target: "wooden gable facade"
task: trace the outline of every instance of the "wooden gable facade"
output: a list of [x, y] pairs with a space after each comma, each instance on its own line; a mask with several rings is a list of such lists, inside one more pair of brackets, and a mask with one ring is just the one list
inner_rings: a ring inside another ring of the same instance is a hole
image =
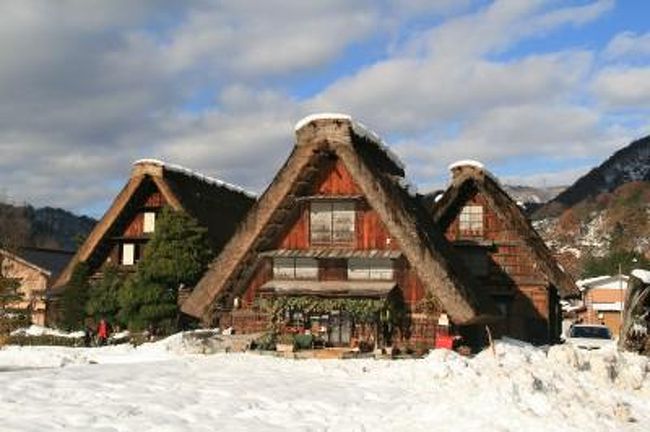
[[[315, 333], [331, 345], [372, 344], [433, 345], [436, 322], [441, 312], [448, 313], [458, 325], [479, 321], [485, 312], [497, 313], [490, 302], [475, 297], [471, 282], [453, 260], [451, 247], [442, 235], [430, 229], [430, 223], [418, 201], [400, 186], [404, 172], [376, 142], [368, 141], [355, 132], [353, 123], [346, 119], [318, 119], [298, 132], [298, 143], [288, 161], [253, 209], [237, 233], [216, 260], [183, 307], [185, 312], [203, 319], [206, 324], [232, 328], [237, 332], [264, 331], [275, 318], [269, 310], [268, 303], [281, 299], [285, 306], [278, 322], [285, 331]], [[361, 322], [358, 316], [348, 313], [354, 302], [382, 302], [384, 309], [374, 310], [374, 320]], [[307, 157], [300, 168], [294, 167], [302, 153]]]
[[479, 282], [481, 287], [496, 303], [504, 319], [491, 324], [495, 337], [507, 336], [537, 344], [553, 343], [559, 340], [561, 329], [561, 319], [560, 298], [577, 294], [575, 283], [558, 265], [521, 210], [507, 195], [492, 176], [480, 166], [459, 164], [453, 168], [454, 178], [450, 187], [433, 207], [433, 216], [471, 273]]
[[97, 279], [102, 277], [102, 269], [109, 264], [117, 265], [124, 272], [134, 271], [138, 261], [142, 258], [146, 244], [155, 233], [157, 217], [164, 207], [185, 211], [207, 229], [207, 235], [214, 251], [218, 252], [234, 232], [237, 226], [255, 200], [253, 196], [239, 188], [201, 175], [179, 166], [166, 164], [156, 160], [142, 160], [135, 162], [131, 177], [105, 214], [92, 231], [54, 284], [52, 296], [55, 299], [65, 287], [76, 265], [82, 261], [89, 266], [91, 277]]

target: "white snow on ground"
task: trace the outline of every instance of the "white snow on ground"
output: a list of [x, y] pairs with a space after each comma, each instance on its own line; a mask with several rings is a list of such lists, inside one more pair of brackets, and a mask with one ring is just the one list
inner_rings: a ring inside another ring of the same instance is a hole
[[80, 338], [84, 337], [84, 331], [71, 332], [67, 332], [37, 325], [30, 325], [32, 326], [17, 329], [11, 332], [11, 336], [52, 336], [70, 338]]
[[512, 341], [497, 343], [496, 358], [488, 349], [471, 360], [441, 349], [420, 360], [378, 361], [372, 360], [290, 360], [252, 354], [193, 355], [194, 347], [179, 334], [166, 340], [134, 348], [128, 345], [99, 348], [10, 347], [0, 350], [0, 370], [15, 367], [49, 367], [45, 369], [11, 370], [0, 373], [0, 431], [127, 431], [142, 430], [171, 431], [282, 431], [286, 430], [395, 431], [451, 430], [456, 431], [567, 431], [646, 430], [650, 420], [650, 382], [648, 358], [614, 352], [579, 352], [568, 346], [551, 347], [549, 352]]

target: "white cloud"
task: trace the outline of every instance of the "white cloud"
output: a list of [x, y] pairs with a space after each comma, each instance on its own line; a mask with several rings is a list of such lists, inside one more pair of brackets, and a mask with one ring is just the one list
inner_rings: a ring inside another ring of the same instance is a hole
[[606, 59], [614, 59], [627, 58], [632, 60], [637, 59], [640, 57], [646, 57], [650, 56], [650, 32], [642, 34], [638, 34], [631, 32], [623, 32], [616, 35], [608, 44], [603, 53]]
[[[167, 1], [15, 0], [0, 3], [0, 182], [11, 196], [38, 204], [59, 205], [74, 209], [94, 208], [112, 198], [130, 170], [132, 159], [158, 156], [261, 191], [292, 148], [292, 123], [310, 111], [347, 111], [389, 139], [396, 138], [396, 151], [407, 160], [409, 172], [420, 182], [431, 182], [453, 157], [481, 157], [491, 164], [518, 157], [560, 155], [605, 154], [627, 131], [605, 117], [607, 107], [645, 107], [647, 75], [643, 66], [622, 64], [603, 70], [590, 51], [572, 47], [541, 53], [509, 51], [523, 41], [542, 37], [564, 26], [582, 26], [608, 11], [613, 1], [597, 0], [571, 6], [551, 0], [497, 0], [488, 4], [469, 0], [322, 2], [275, 0], [266, 2], [199, 0], [188, 3]], [[625, 59], [642, 52], [647, 35], [620, 34], [606, 50], [609, 59]], [[347, 76], [321, 73], [343, 59]], [[374, 62], [360, 61], [349, 53], [371, 48]], [[589, 91], [598, 96], [603, 105], [592, 106]], [[314, 94], [299, 100], [292, 94]], [[308, 91], [295, 87], [307, 83]]]
[[556, 171], [546, 171], [523, 175], [503, 176], [499, 179], [505, 184], [516, 185], [524, 185], [538, 187], [564, 186], [573, 184], [577, 179], [584, 175], [594, 167], [585, 164], [584, 166], [574, 167], [568, 169]]
[[650, 108], [650, 67], [616, 67], [602, 70], [596, 76], [593, 82], [593, 92], [601, 103], [608, 107], [621, 109], [635, 107]]
[[500, 63], [477, 59], [462, 61], [450, 61], [444, 57], [427, 60], [403, 59], [388, 60], [374, 65], [349, 78], [339, 80], [307, 104], [315, 110], [346, 111], [355, 113], [375, 124], [381, 124], [384, 130], [410, 131], [428, 128], [431, 124], [464, 117], [491, 107], [524, 103], [528, 101], [553, 101], [564, 96], [568, 90], [582, 80], [590, 64], [591, 55], [582, 51], [541, 56], [531, 56], [520, 60]]

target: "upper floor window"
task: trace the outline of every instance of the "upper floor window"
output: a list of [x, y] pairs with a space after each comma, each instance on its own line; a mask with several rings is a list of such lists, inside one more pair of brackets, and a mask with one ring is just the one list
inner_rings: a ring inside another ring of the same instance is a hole
[[148, 211], [144, 213], [143, 230], [144, 233], [153, 233], [155, 230], [156, 213]]
[[391, 259], [350, 258], [348, 262], [348, 280], [392, 280], [394, 276], [393, 263]]
[[483, 234], [484, 225], [483, 222], [483, 206], [475, 205], [464, 206], [461, 211], [459, 221], [459, 228], [461, 235], [472, 235], [479, 236]]
[[334, 201], [328, 202], [316, 201], [311, 203], [310, 214], [310, 235], [311, 243], [316, 244], [331, 244], [352, 243], [355, 238], [355, 228], [356, 210], [354, 201]]
[[316, 259], [310, 258], [274, 258], [273, 263], [273, 276], [277, 279], [318, 279], [318, 263]]

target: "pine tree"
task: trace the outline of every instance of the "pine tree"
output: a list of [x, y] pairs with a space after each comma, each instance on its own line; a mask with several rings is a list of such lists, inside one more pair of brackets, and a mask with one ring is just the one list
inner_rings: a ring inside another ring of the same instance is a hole
[[144, 250], [144, 257], [138, 264], [136, 273], [127, 280], [118, 295], [120, 307], [119, 318], [132, 329], [141, 330], [151, 325], [161, 330], [168, 331], [175, 329], [178, 315], [177, 299], [179, 286], [193, 286], [203, 274], [212, 256], [205, 229], [199, 226], [197, 221], [184, 212], [164, 209], [157, 221], [155, 234]]
[[0, 314], [4, 315], [5, 312], [10, 312], [9, 307], [12, 304], [22, 299], [22, 295], [18, 291], [20, 284], [18, 280], [5, 275], [4, 257], [0, 254]]
[[88, 298], [90, 273], [88, 265], [84, 261], [75, 266], [69, 281], [65, 287], [60, 302], [60, 310], [61, 312], [59, 324], [66, 330], [77, 330], [83, 328], [86, 316], [85, 307]]
[[97, 321], [103, 317], [112, 323], [116, 323], [119, 310], [118, 293], [124, 282], [124, 278], [116, 265], [109, 265], [104, 266], [103, 273], [103, 277], [98, 281], [90, 284], [88, 295], [88, 299], [85, 306], [86, 313]]

